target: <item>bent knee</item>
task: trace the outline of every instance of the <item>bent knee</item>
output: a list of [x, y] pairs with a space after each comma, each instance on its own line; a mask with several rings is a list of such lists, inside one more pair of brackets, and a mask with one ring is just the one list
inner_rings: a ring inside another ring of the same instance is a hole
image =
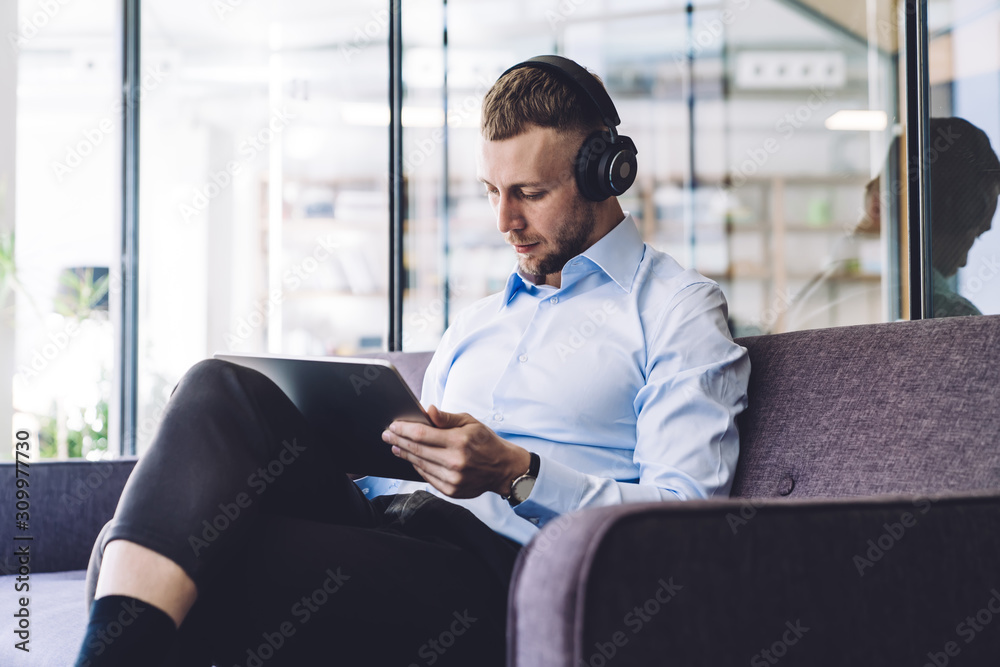
[[206, 358], [197, 362], [189, 368], [182, 378], [180, 382], [194, 381], [200, 384], [206, 382], [221, 380], [230, 381], [246, 373], [257, 373], [254, 370], [230, 361], [216, 358]]
[[190, 367], [185, 375], [197, 375], [212, 374], [224, 372], [228, 369], [233, 369], [242, 368], [237, 364], [227, 360], [215, 358], [206, 358], [197, 362]]

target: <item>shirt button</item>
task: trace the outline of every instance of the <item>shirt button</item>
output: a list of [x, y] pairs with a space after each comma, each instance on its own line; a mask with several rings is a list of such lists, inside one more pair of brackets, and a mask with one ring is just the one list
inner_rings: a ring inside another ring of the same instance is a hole
[[503, 420], [503, 415], [500, 413], [496, 413], [494, 416], [494, 420], [498, 422], [504, 421]]
[[526, 354], [521, 354], [518, 358], [521, 363], [522, 363], [526, 362], [528, 358]]
[[554, 296], [550, 298], [550, 303], [553, 304], [553, 305], [558, 303], [558, 297]]
[[540, 520], [536, 517], [532, 517], [528, 518], [528, 520], [531, 524], [538, 525]]

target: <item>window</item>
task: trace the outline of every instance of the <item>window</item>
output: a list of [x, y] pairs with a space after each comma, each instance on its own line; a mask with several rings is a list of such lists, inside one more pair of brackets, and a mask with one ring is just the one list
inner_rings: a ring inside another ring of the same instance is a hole
[[11, 381], [0, 390], [0, 432], [7, 433], [10, 446], [0, 449], [0, 459], [13, 459], [13, 432], [23, 428], [31, 434], [31, 461], [41, 457], [97, 459], [115, 452], [109, 440], [109, 413], [116, 411], [114, 383], [116, 367], [113, 297], [118, 291], [114, 262], [120, 217], [121, 129], [120, 17], [114, 3], [86, 0], [66, 4], [25, 1], [4, 4], [0, 14], [0, 34], [5, 35], [2, 107], [0, 113], [0, 209], [0, 301], [3, 305], [0, 327], [0, 366]]
[[[729, 299], [732, 332], [741, 335], [883, 321], [900, 317], [898, 224], [887, 225], [881, 234], [867, 207], [895, 137], [903, 133], [903, 118], [897, 103], [896, 24], [888, 3], [855, 2], [833, 7], [769, 0], [687, 4], [647, 2], [495, 2], [451, 0], [437, 27], [422, 13], [422, 26], [409, 31], [403, 71], [426, 73], [408, 86], [409, 95], [437, 105], [439, 121], [446, 113], [438, 99], [447, 98], [447, 121], [433, 128], [404, 128], [412, 171], [407, 186], [411, 230], [408, 274], [412, 279], [406, 305], [404, 349], [433, 349], [446, 324], [446, 314], [501, 288], [515, 260], [494, 227], [473, 163], [480, 101], [491, 83], [511, 64], [541, 53], [556, 52], [574, 59], [601, 75], [622, 118], [621, 132], [632, 137], [638, 148], [639, 179], [620, 201], [638, 225], [646, 241], [720, 283]], [[426, 149], [443, 130], [447, 139], [447, 160]], [[885, 216], [898, 216], [900, 206], [885, 202]], [[443, 24], [448, 24], [447, 49], [440, 45]]]
[[386, 102], [388, 15], [385, 2], [357, 2], [346, 5], [321, 2], [189, 3], [151, 0], [142, 3], [142, 67], [156, 73], [156, 84], [141, 104], [139, 394], [136, 439], [140, 454], [151, 439], [173, 386], [192, 364], [217, 352], [311, 355], [351, 354], [384, 348], [387, 317], [388, 180], [385, 175], [389, 117]]
[[[121, 4], [82, 0], [65, 4], [20, 0], [0, 8], [0, 25], [11, 44], [0, 59], [0, 370], [12, 379], [0, 393], [0, 428], [31, 431], [40, 457], [95, 459], [131, 449], [115, 429], [128, 397], [138, 403], [134, 439], [140, 454], [152, 438], [173, 386], [192, 364], [217, 352], [345, 355], [396, 347], [411, 351], [433, 349], [459, 309], [501, 288], [514, 263], [474, 173], [481, 99], [502, 70], [541, 52], [570, 56], [601, 75], [638, 150], [639, 179], [622, 200], [647, 242], [721, 283], [730, 305], [730, 328], [736, 336], [892, 320], [931, 315], [1000, 313], [1000, 237], [992, 225], [996, 207], [1000, 52], [994, 46], [1000, 6], [989, 0], [929, 0], [926, 23], [889, 0], [725, 0], [715, 3], [650, 0], [362, 0], [348, 4], [303, 0], [219, 3], [143, 1], [139, 32], [126, 23]], [[123, 111], [139, 109], [138, 174], [138, 252], [122, 258], [124, 140]], [[123, 328], [121, 259], [138, 265], [138, 331]], [[122, 43], [141, 35], [137, 95], [122, 101]], [[137, 387], [123, 397], [123, 351], [134, 351], [138, 362]], [[390, 138], [402, 135], [400, 178], [392, 178]], [[915, 70], [920, 29], [926, 30], [929, 68]], [[394, 116], [389, 72], [401, 72], [401, 105]], [[912, 276], [923, 263], [917, 238], [928, 240], [926, 285]], [[924, 175], [931, 185], [926, 201], [911, 198]], [[929, 100], [918, 108], [920, 75], [929, 81]], [[398, 231], [404, 240], [401, 254], [389, 250]], [[401, 342], [388, 329], [401, 320]]]

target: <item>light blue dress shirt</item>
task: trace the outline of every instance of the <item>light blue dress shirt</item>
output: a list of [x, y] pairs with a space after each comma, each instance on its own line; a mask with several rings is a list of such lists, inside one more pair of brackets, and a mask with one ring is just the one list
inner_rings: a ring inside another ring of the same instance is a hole
[[505, 439], [541, 456], [540, 474], [527, 500], [514, 508], [492, 491], [471, 499], [448, 498], [428, 483], [366, 477], [355, 480], [368, 497], [422, 489], [468, 508], [492, 529], [525, 545], [549, 519], [574, 510], [629, 502], [689, 499], [728, 495], [738, 456], [737, 414], [745, 408], [750, 367], [746, 349], [733, 342], [727, 328], [727, 303], [718, 285], [643, 242], [629, 214], [614, 229], [563, 267], [560, 288], [532, 283], [514, 267], [502, 292], [483, 298], [462, 311], [444, 334], [425, 374], [420, 402], [450, 412], [467, 412]]

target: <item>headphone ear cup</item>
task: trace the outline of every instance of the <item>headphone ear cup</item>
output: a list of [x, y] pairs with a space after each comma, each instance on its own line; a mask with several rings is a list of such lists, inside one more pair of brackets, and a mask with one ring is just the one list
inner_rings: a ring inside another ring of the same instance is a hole
[[621, 195], [635, 182], [637, 166], [636, 155], [637, 151], [631, 138], [626, 136], [619, 136], [617, 142], [605, 153], [599, 166], [601, 178], [601, 183], [611, 195]]
[[607, 154], [612, 145], [610, 134], [607, 130], [595, 130], [585, 139], [577, 155], [575, 168], [577, 184], [581, 195], [590, 200], [598, 202], [606, 199], [613, 194], [608, 188], [604, 187], [601, 178], [602, 173], [601, 164], [607, 162]]
[[597, 130], [589, 135], [582, 144], [576, 159], [576, 179], [581, 195], [592, 201], [598, 202], [623, 193], [632, 185], [636, 177], [637, 162], [635, 157], [637, 152], [633, 141], [628, 136], [620, 136], [613, 142], [608, 130]]

